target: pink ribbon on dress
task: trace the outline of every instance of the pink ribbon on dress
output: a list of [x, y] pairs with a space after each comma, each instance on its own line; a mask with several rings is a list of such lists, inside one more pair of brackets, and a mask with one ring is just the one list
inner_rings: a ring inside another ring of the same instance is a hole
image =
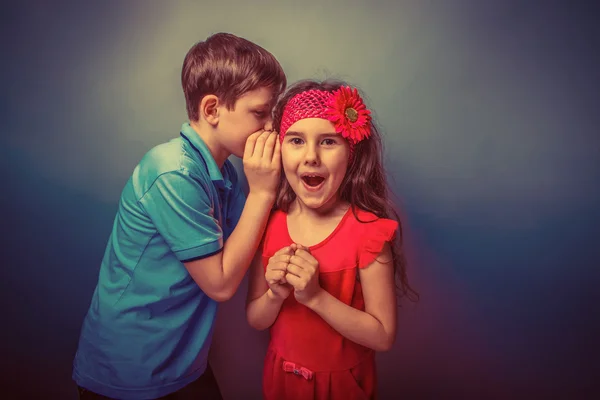
[[294, 362], [284, 361], [283, 364], [283, 369], [285, 372], [289, 372], [294, 373], [294, 374], [303, 376], [304, 378], [308, 380], [312, 379], [313, 375], [312, 371], [306, 368], [297, 366]]

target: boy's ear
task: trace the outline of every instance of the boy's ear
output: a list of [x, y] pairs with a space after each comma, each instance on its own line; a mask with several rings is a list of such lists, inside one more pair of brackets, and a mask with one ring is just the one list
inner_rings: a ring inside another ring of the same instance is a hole
[[200, 117], [206, 121], [210, 124], [214, 126], [218, 124], [219, 118], [219, 109], [220, 103], [218, 97], [214, 95], [210, 94], [203, 97], [200, 103], [199, 107], [199, 111]]

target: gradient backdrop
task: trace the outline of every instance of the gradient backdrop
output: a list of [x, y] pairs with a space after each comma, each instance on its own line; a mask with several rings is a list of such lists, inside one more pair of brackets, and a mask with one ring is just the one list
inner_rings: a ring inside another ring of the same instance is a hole
[[[142, 155], [153, 146], [174, 137], [186, 116], [179, 74], [184, 55], [194, 43], [218, 31], [229, 31], [257, 42], [277, 55], [292, 82], [301, 78], [344, 78], [363, 89], [385, 135], [386, 166], [405, 219], [411, 278], [423, 297], [417, 305], [405, 304], [400, 312], [398, 340], [392, 351], [379, 355], [381, 399], [590, 399], [598, 369], [600, 254], [600, 144], [598, 106], [598, 39], [593, 6], [507, 1], [293, 1], [129, 1], [82, 2], [25, 2], [2, 5], [0, 29], [2, 44], [0, 116], [2, 185], [2, 325], [1, 354], [3, 399], [76, 399], [76, 391], [69, 377], [82, 319], [88, 307], [122, 187]], [[268, 334], [251, 330], [245, 322], [243, 305], [246, 292], [246, 281], [236, 297], [221, 307], [211, 359], [226, 400], [259, 399], [261, 367]]]

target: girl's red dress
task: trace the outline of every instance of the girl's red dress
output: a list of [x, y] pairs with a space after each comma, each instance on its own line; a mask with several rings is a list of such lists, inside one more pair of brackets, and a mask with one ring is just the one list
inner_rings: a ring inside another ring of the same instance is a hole
[[[376, 375], [374, 351], [347, 339], [335, 330], [313, 311], [297, 302], [292, 294], [284, 301], [277, 319], [270, 329], [271, 338], [265, 360], [263, 376], [263, 393], [266, 400], [339, 400], [372, 399], [376, 397]], [[332, 233], [320, 243], [310, 247], [310, 252], [319, 262], [319, 280], [321, 287], [344, 303], [364, 312], [365, 306], [361, 286], [358, 277], [358, 268], [364, 268], [374, 261], [381, 251], [385, 242], [392, 240], [398, 225], [394, 220], [379, 218], [371, 213], [356, 209], [356, 216], [350, 208]], [[286, 214], [278, 209], [271, 217], [266, 230], [262, 253], [265, 270], [271, 256], [280, 249], [293, 243], [288, 231]]]

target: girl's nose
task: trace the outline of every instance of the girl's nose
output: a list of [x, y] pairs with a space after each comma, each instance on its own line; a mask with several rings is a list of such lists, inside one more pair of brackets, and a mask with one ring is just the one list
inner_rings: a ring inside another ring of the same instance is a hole
[[320, 162], [319, 161], [318, 153], [314, 146], [308, 145], [305, 153], [305, 157], [304, 163], [307, 165], [316, 165]]

